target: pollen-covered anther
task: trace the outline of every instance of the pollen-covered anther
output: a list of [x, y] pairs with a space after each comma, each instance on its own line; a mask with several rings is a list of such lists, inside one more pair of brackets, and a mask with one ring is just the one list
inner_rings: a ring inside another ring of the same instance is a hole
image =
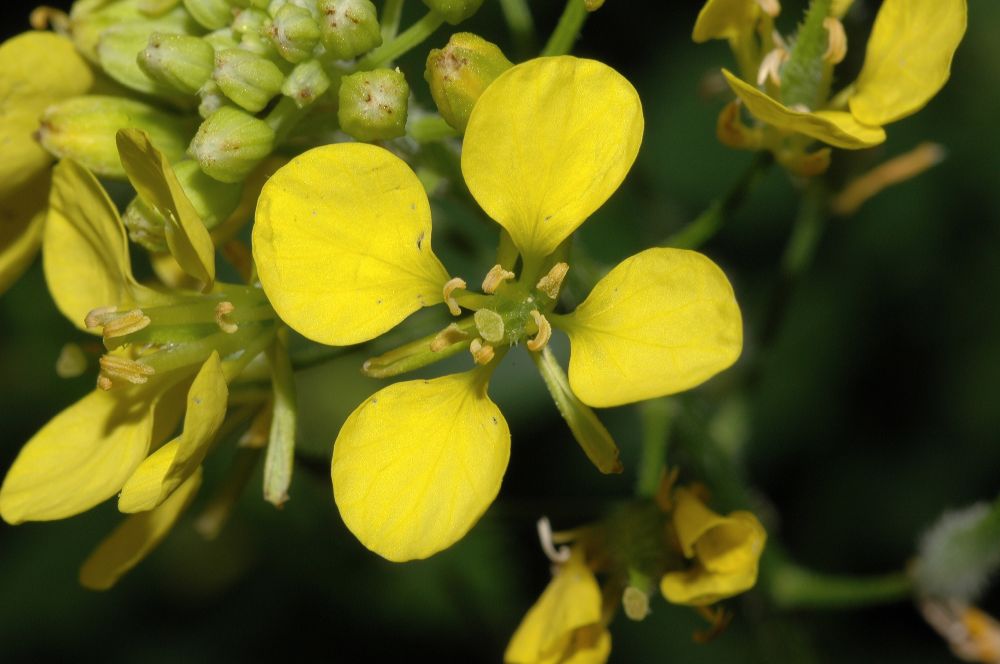
[[102, 332], [105, 339], [124, 336], [140, 330], [146, 327], [151, 323], [151, 319], [140, 309], [136, 309], [120, 314], [116, 314], [104, 323]]
[[452, 345], [468, 338], [469, 334], [463, 330], [459, 328], [457, 324], [453, 323], [447, 327], [436, 335], [429, 345], [432, 352], [439, 352]]
[[455, 316], [461, 315], [461, 310], [456, 300], [452, 295], [455, 290], [467, 288], [467, 283], [459, 277], [455, 277], [446, 282], [443, 288], [443, 292], [444, 300], [451, 314]]
[[101, 373], [98, 379], [98, 385], [101, 389], [108, 390], [114, 386], [114, 379], [118, 378], [133, 384], [143, 384], [147, 382], [149, 377], [155, 373], [155, 368], [141, 362], [120, 356], [106, 354], [101, 357], [99, 361]]
[[471, 342], [469, 349], [473, 357], [474, 361], [477, 365], [487, 365], [494, 357], [494, 350], [492, 345], [483, 343], [481, 339], [477, 338]]
[[532, 310], [530, 313], [538, 328], [538, 332], [533, 338], [526, 343], [527, 348], [532, 351], [540, 351], [546, 346], [551, 336], [551, 325], [547, 319], [537, 310]]
[[102, 326], [111, 320], [117, 312], [117, 306], [105, 306], [93, 309], [87, 314], [84, 321], [87, 328], [91, 329]]
[[765, 13], [772, 17], [776, 17], [780, 14], [781, 8], [779, 0], [757, 0], [757, 2]]
[[560, 262], [552, 266], [548, 273], [539, 280], [536, 285], [536, 289], [542, 292], [552, 300], [556, 300], [562, 285], [564, 279], [569, 269], [568, 263]]
[[497, 264], [488, 272], [482, 284], [482, 291], [487, 294], [493, 294], [500, 285], [504, 282], [513, 279], [516, 274], [503, 268], [501, 265]]
[[234, 334], [239, 330], [238, 325], [227, 317], [236, 309], [233, 303], [228, 301], [222, 301], [217, 304], [215, 308], [215, 320], [219, 328], [224, 332], [228, 334]]
[[781, 80], [780, 71], [783, 64], [789, 57], [789, 53], [783, 46], [779, 46], [764, 56], [758, 69], [757, 84], [762, 85], [768, 80], [777, 85], [781, 85]]
[[828, 37], [828, 45], [823, 57], [824, 61], [831, 64], [837, 64], [841, 62], [846, 55], [847, 49], [847, 36], [842, 22], [836, 18], [831, 16], [824, 18], [823, 25], [827, 31]]

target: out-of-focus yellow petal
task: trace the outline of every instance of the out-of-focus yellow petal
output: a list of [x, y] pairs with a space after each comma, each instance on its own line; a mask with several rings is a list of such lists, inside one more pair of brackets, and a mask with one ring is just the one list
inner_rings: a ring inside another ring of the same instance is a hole
[[43, 265], [49, 290], [58, 308], [79, 329], [86, 330], [84, 320], [92, 309], [104, 306], [126, 307], [138, 303], [153, 304], [165, 297], [136, 283], [131, 272], [126, 234], [115, 207], [93, 175], [72, 161], [64, 160], [55, 167], [49, 209], [43, 237]]
[[71, 41], [52, 32], [30, 31], [13, 37], [0, 45], [0, 146], [4, 154], [0, 162], [0, 200], [4, 200], [31, 180], [53, 160], [32, 136], [39, 125], [39, 117], [46, 106], [61, 99], [83, 93], [93, 84], [93, 75], [88, 65], [76, 52]]
[[853, 4], [854, 0], [832, 0], [830, 11], [831, 15], [839, 19], [843, 17], [850, 9]]
[[880, 144], [885, 141], [885, 132], [881, 127], [862, 125], [849, 113], [841, 111], [818, 111], [812, 112], [792, 110], [723, 68], [723, 73], [730, 86], [751, 113], [761, 121], [786, 131], [801, 133], [836, 147], [847, 149], [861, 149]]
[[753, 31], [760, 12], [760, 4], [755, 0], [708, 0], [699, 13], [692, 34], [693, 41], [701, 43], [714, 39], [737, 39], [742, 35]]
[[137, 194], [165, 218], [165, 237], [171, 253], [185, 272], [204, 283], [204, 290], [210, 290], [215, 277], [214, 245], [207, 229], [182, 188], [168, 160], [152, 143], [145, 132], [135, 129], [124, 129], [117, 132], [117, 143], [122, 165]]
[[94, 590], [105, 590], [111, 587], [126, 573], [145, 558], [166, 536], [195, 497], [203, 479], [200, 467], [158, 507], [150, 511], [130, 516], [99, 544], [81, 567], [79, 578], [82, 586]]
[[674, 393], [694, 387], [734, 363], [742, 350], [742, 325], [740, 312], [731, 287], [721, 269], [700, 253], [679, 249], [653, 248], [639, 253], [623, 261], [599, 281], [585, 301], [571, 314], [553, 322], [568, 333], [571, 343], [569, 382], [575, 394], [586, 404], [597, 407], [609, 407]]
[[643, 132], [643, 117], [639, 97], [630, 83], [615, 70], [597, 61], [561, 56], [534, 59], [507, 70], [487, 88], [475, 105], [466, 130], [462, 154], [462, 172], [470, 190], [481, 207], [508, 231], [522, 253], [537, 257], [548, 255], [612, 195], [621, 183], [637, 155]]
[[151, 510], [163, 503], [177, 488], [199, 468], [225, 417], [228, 395], [228, 390], [218, 352], [214, 352], [203, 365], [188, 392], [183, 431], [180, 436], [163, 446], [144, 460], [126, 482], [119, 498], [118, 506], [120, 511], [127, 513]]
[[45, 170], [36, 175], [35, 179], [10, 196], [0, 199], [0, 295], [13, 284], [28, 266], [35, 255], [41, 243], [43, 224], [46, 213], [51, 178], [49, 171]]
[[295, 158], [273, 175], [261, 191], [253, 234], [253, 253], [262, 285], [277, 313], [292, 327], [310, 339], [332, 345], [349, 345], [377, 337], [422, 307], [443, 301], [442, 289], [449, 276], [431, 249], [431, 222], [428, 198], [418, 178], [404, 162], [383, 148], [361, 143], [345, 143], [315, 148]]
[[96, 390], [55, 416], [22, 448], [0, 487], [0, 516], [9, 523], [60, 519], [82, 512], [116, 494], [148, 452], [154, 433], [155, 407], [171, 383], [152, 381], [145, 385], [123, 388], [110, 392]]
[[756, 582], [757, 577], [756, 568], [733, 574], [721, 574], [711, 572], [700, 566], [695, 566], [689, 570], [666, 573], [661, 579], [660, 586], [661, 593], [666, 600], [674, 604], [693, 606], [705, 606], [749, 590]]
[[941, 89], [949, 77], [952, 58], [966, 30], [967, 16], [967, 0], [885, 0], [879, 10], [867, 48], [864, 64], [849, 102], [850, 111], [860, 122], [871, 125], [883, 125], [903, 118], [919, 110]]
[[452, 545], [472, 527], [496, 497], [509, 459], [510, 433], [505, 419], [486, 393], [486, 384], [480, 372], [476, 371], [433, 379], [402, 382], [391, 385], [370, 397], [349, 416], [335, 442], [332, 464], [333, 495], [346, 525], [367, 548], [394, 562], [425, 558]]
[[[600, 625], [602, 602], [600, 589], [592, 571], [588, 568], [576, 549], [568, 562], [561, 566], [540, 597], [524, 617], [511, 639], [504, 655], [504, 661], [508, 664], [534, 664], [542, 662], [563, 662], [567, 652], [573, 646], [574, 631], [590, 626]], [[577, 650], [577, 655], [582, 655], [587, 649]], [[581, 662], [594, 660], [582, 659]]]
[[599, 625], [594, 625], [577, 631], [570, 646], [569, 652], [560, 664], [604, 664], [610, 655], [611, 647], [611, 634], [607, 629]]

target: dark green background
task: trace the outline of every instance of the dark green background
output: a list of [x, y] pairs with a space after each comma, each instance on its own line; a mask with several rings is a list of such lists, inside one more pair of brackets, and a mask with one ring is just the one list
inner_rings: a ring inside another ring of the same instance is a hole
[[[1000, 6], [992, 0], [971, 0], [969, 29], [946, 87], [920, 114], [890, 126], [886, 145], [862, 153], [835, 153], [834, 183], [929, 139], [946, 145], [949, 159], [935, 169], [872, 200], [854, 218], [832, 220], [811, 270], [799, 283], [771, 348], [758, 346], [762, 313], [775, 287], [778, 262], [795, 213], [799, 190], [783, 172], [775, 168], [704, 252], [722, 265], [734, 285], [747, 325], [745, 362], [761, 361], [761, 378], [749, 400], [752, 428], [742, 459], [765, 509], [771, 538], [782, 543], [798, 562], [823, 571], [864, 574], [900, 569], [914, 550], [916, 538], [943, 510], [994, 497], [1000, 483], [1000, 308], [995, 300], [1000, 289], [1000, 94]], [[499, 661], [507, 639], [548, 579], [548, 563], [535, 542], [534, 521], [548, 513], [557, 528], [573, 527], [599, 514], [606, 502], [631, 495], [639, 432], [636, 409], [618, 408], [604, 417], [621, 444], [627, 473], [619, 477], [601, 477], [578, 451], [523, 352], [512, 352], [491, 391], [513, 428], [512, 459], [500, 497], [477, 527], [459, 544], [428, 561], [396, 566], [363, 549], [344, 528], [332, 501], [326, 460], [340, 421], [376, 383], [356, 378], [362, 355], [353, 355], [301, 374], [302, 449], [315, 462], [299, 464], [289, 504], [280, 513], [261, 501], [255, 478], [227, 530], [216, 543], [203, 542], [184, 521], [150, 558], [108, 593], [87, 592], [76, 585], [77, 566], [119, 517], [111, 503], [68, 521], [0, 527], [0, 660], [99, 659], [106, 661], [217, 661], [292, 658], [341, 661], [407, 661], [417, 655], [445, 661]], [[706, 94], [705, 77], [732, 63], [724, 43], [695, 46], [688, 37], [699, 5], [679, 2], [656, 14], [651, 3], [610, 0], [586, 25], [576, 53], [602, 59], [634, 82], [643, 101], [647, 128], [639, 159], [621, 190], [585, 225], [581, 235], [595, 258], [611, 263], [666, 238], [728, 189], [753, 157], [718, 145], [714, 120], [726, 97]], [[651, 617], [638, 625], [618, 616], [613, 625], [613, 662], [947, 662], [949, 652], [907, 603], [863, 610], [772, 612], [758, 594], [728, 602], [737, 612], [731, 628], [711, 645], [694, 645], [689, 634], [702, 626], [692, 612], [655, 599]], [[91, 389], [94, 374], [61, 381], [52, 368], [63, 342], [83, 339], [53, 308], [38, 263], [0, 302], [0, 469], [47, 419]], [[856, 71], [876, 2], [857, 0], [862, 7], [848, 27], [851, 52], [844, 69]], [[493, 0], [464, 26], [510, 49], [510, 40]], [[488, 258], [457, 255], [435, 240], [450, 268], [473, 281], [489, 267]], [[443, 28], [424, 47], [401, 63], [419, 97], [428, 95], [420, 74], [426, 49], [447, 41]], [[435, 227], [479, 223], [473, 214], [447, 201], [435, 207]], [[7, 36], [25, 28], [30, 2], [5, 5]], [[559, 2], [531, 2], [542, 35], [555, 24]], [[797, 17], [796, 3], [788, 3], [778, 25], [788, 33]], [[223, 445], [209, 470], [216, 474], [226, 466], [232, 449]], [[700, 390], [710, 404], [724, 376]], [[421, 14], [414, 1], [407, 16]]]

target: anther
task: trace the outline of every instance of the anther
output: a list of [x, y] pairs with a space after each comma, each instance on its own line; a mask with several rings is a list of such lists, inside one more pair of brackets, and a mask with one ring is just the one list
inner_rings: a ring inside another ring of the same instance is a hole
[[547, 319], [537, 310], [532, 310], [530, 313], [538, 328], [538, 331], [534, 338], [533, 338], [526, 343], [527, 348], [532, 351], [539, 351], [545, 347], [551, 336], [551, 326]]
[[540, 279], [536, 285], [536, 289], [542, 292], [552, 300], [557, 300], [561, 286], [569, 268], [568, 264], [564, 262], [554, 264], [547, 274]]
[[776, 85], [780, 85], [781, 81], [780, 70], [782, 65], [789, 57], [789, 53], [784, 47], [778, 46], [763, 57], [758, 71], [757, 80], [757, 85], [763, 85], [765, 81], [769, 80]]
[[843, 24], [836, 18], [831, 16], [824, 19], [823, 24], [828, 34], [828, 45], [823, 57], [824, 61], [831, 64], [837, 64], [841, 62], [846, 55], [847, 49], [847, 38]]
[[461, 310], [455, 298], [451, 297], [454, 290], [467, 288], [467, 283], [459, 277], [455, 277], [446, 282], [443, 289], [444, 300], [451, 314], [455, 316], [461, 315]]
[[757, 2], [765, 13], [772, 17], [776, 17], [780, 13], [781, 9], [779, 0], [757, 0]]
[[500, 285], [504, 282], [513, 279], [516, 274], [503, 268], [501, 265], [497, 264], [488, 272], [482, 284], [482, 291], [487, 294], [493, 294]]
[[151, 319], [143, 313], [142, 309], [135, 309], [113, 317], [104, 323], [102, 332], [105, 339], [124, 336], [140, 330], [146, 327], [151, 323]]
[[476, 364], [481, 365], [487, 365], [494, 357], [494, 350], [492, 346], [488, 344], [484, 344], [481, 339], [477, 338], [471, 342], [469, 349]]
[[227, 317], [236, 309], [233, 303], [228, 301], [222, 301], [217, 304], [215, 308], [215, 320], [219, 328], [224, 332], [228, 334], [234, 334], [239, 330], [238, 325]]
[[101, 375], [98, 380], [98, 386], [105, 390], [111, 389], [114, 383], [113, 378], [119, 378], [133, 384], [143, 384], [147, 382], [149, 377], [155, 373], [155, 369], [151, 366], [128, 358], [112, 355], [103, 355], [99, 360]]
[[459, 328], [457, 324], [453, 323], [447, 327], [436, 335], [429, 345], [432, 352], [439, 352], [452, 345], [469, 337], [468, 333]]
[[93, 309], [85, 316], [85, 326], [90, 329], [102, 326], [112, 319], [117, 310], [117, 306], [106, 306]]
[[539, 541], [543, 551], [552, 563], [559, 564], [567, 562], [571, 556], [571, 551], [569, 547], [564, 545], [557, 547], [553, 540], [553, 533], [549, 519], [546, 517], [541, 517], [536, 524]]

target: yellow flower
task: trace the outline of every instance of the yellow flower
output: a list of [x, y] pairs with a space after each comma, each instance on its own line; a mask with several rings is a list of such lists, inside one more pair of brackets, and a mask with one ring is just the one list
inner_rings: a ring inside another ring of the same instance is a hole
[[34, 138], [42, 112], [52, 103], [87, 92], [93, 82], [93, 75], [88, 65], [77, 53], [68, 39], [50, 32], [32, 31], [15, 36], [0, 45], [0, 145], [4, 151], [0, 163], [0, 293], [6, 290], [30, 263], [40, 244], [49, 188], [51, 157]]
[[480, 206], [507, 231], [522, 259], [518, 278], [513, 259], [490, 270], [480, 295], [466, 291], [464, 281], [451, 278], [431, 249], [430, 203], [418, 179], [405, 163], [382, 148], [363, 144], [340, 144], [316, 148], [292, 160], [269, 180], [258, 203], [253, 248], [261, 282], [278, 314], [293, 328], [317, 342], [344, 346], [375, 338], [423, 307], [445, 302], [456, 316], [462, 306], [477, 313], [449, 327], [420, 352], [445, 356], [468, 348], [479, 367], [459, 375], [396, 383], [377, 392], [350, 414], [334, 445], [332, 473], [335, 500], [347, 525], [366, 547], [394, 561], [424, 558], [453, 544], [470, 529], [497, 495], [509, 459], [510, 435], [505, 419], [486, 393], [490, 373], [507, 350], [523, 342], [539, 362], [552, 328], [564, 330], [571, 339], [569, 382], [561, 396], [603, 408], [692, 388], [733, 363], [741, 350], [743, 328], [731, 286], [717, 265], [696, 252], [653, 248], [624, 260], [606, 275], [574, 313], [552, 313], [567, 266], [552, 254], [619, 187], [637, 154], [644, 124], [636, 91], [620, 74], [598, 62], [567, 57], [535, 59], [508, 70], [486, 89], [474, 108], [465, 135], [461, 166], [468, 187]]
[[607, 660], [611, 647], [611, 636], [602, 618], [602, 594], [594, 574], [586, 564], [581, 548], [574, 547], [568, 560], [557, 568], [552, 579], [538, 600], [527, 613], [512, 637], [504, 656], [505, 664], [601, 664]]
[[766, 533], [756, 517], [750, 512], [738, 511], [725, 516], [717, 514], [704, 505], [696, 495], [687, 489], [677, 489], [674, 494], [673, 525], [684, 556], [693, 560], [692, 567], [685, 571], [668, 572], [661, 579], [660, 589], [665, 598], [672, 603], [697, 606], [710, 604], [745, 591], [756, 583], [759, 559], [766, 539]]

